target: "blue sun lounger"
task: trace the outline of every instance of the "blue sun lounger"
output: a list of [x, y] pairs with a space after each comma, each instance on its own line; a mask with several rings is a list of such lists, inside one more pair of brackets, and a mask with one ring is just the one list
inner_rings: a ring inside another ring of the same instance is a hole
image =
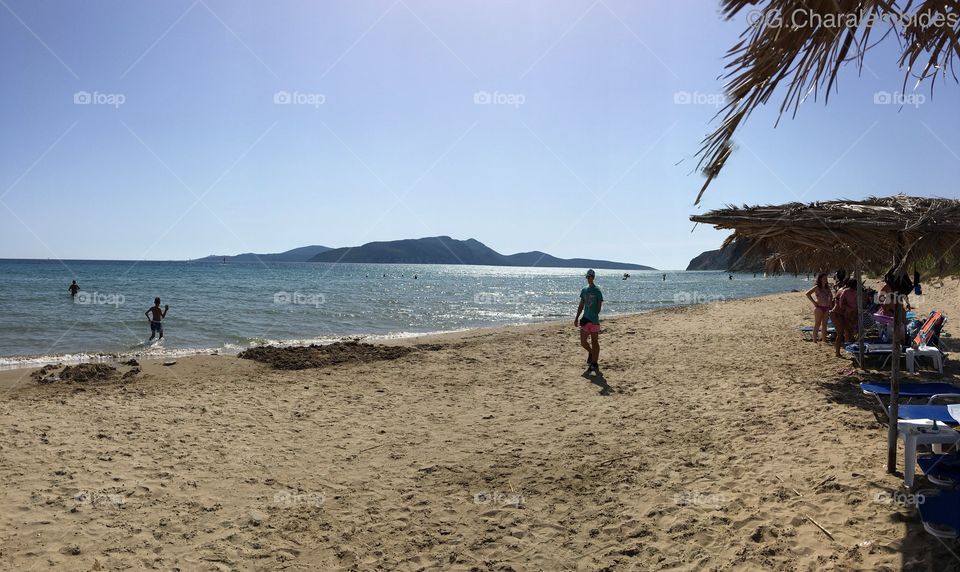
[[[933, 383], [899, 383], [899, 397], [909, 401], [915, 399], [926, 399], [928, 404], [932, 404], [933, 400], [943, 397], [955, 397], [960, 398], [960, 387], [940, 382]], [[880, 397], [889, 397], [891, 393], [890, 385], [864, 382], [859, 385], [864, 394], [873, 396], [877, 399], [882, 409], [886, 410], [887, 406]]]
[[960, 484], [960, 458], [954, 453], [950, 454], [932, 455], [917, 458], [917, 462], [924, 474], [930, 482], [938, 486], [952, 488]]
[[[807, 339], [813, 340], [812, 339], [814, 329], [813, 326], [804, 326], [799, 328], [800, 332]], [[827, 325], [827, 333], [828, 337], [836, 334], [836, 330], [831, 320], [828, 320]]]
[[923, 494], [923, 502], [918, 501], [917, 506], [924, 528], [928, 533], [936, 537], [949, 539], [956, 538], [960, 532], [960, 491], [948, 490], [925, 490], [920, 492]]
[[954, 426], [960, 424], [950, 413], [947, 405], [901, 405], [898, 409], [898, 415], [899, 419], [930, 419], [947, 425]]
[[[864, 360], [875, 357], [883, 359], [880, 369], [885, 369], [893, 355], [892, 343], [868, 342], [864, 342]], [[844, 346], [844, 351], [849, 354], [855, 359], [859, 360], [859, 348], [857, 343], [851, 343]], [[906, 345], [901, 351], [901, 358], [905, 357]]]

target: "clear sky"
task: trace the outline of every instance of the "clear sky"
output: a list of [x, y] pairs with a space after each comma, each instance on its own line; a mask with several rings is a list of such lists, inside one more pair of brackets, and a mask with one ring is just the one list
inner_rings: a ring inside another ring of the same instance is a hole
[[606, 258], [675, 269], [703, 250], [717, 247], [725, 234], [689, 223], [689, 214], [731, 203], [775, 203], [898, 193], [957, 197], [960, 168], [960, 87], [943, 81], [932, 100], [928, 88], [907, 84], [908, 105], [877, 103], [877, 92], [895, 94], [904, 88], [893, 38], [874, 52], [862, 74], [849, 66], [828, 106], [812, 98], [774, 130], [778, 102], [753, 116], [739, 138], [737, 152], [698, 208], [692, 203], [702, 183], [693, 159], [719, 103], [724, 54], [748, 23], [720, 20], [717, 2], [705, 0], [442, 1], [438, 0], [282, 1], [200, 0], [124, 1], [1, 0], [0, 16], [0, 257], [178, 259], [248, 251], [274, 252], [308, 244], [346, 246], [381, 240], [438, 235], [477, 239], [503, 253], [542, 249], [556, 256]]

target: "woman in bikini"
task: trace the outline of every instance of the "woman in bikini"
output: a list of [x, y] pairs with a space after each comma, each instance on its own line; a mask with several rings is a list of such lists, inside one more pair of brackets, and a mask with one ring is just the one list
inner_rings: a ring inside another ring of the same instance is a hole
[[818, 334], [822, 332], [822, 338], [825, 343], [827, 340], [827, 325], [829, 313], [833, 303], [833, 295], [828, 282], [828, 278], [826, 273], [822, 273], [817, 276], [816, 285], [806, 292], [806, 296], [814, 306], [814, 315], [815, 321], [812, 335], [814, 343], [819, 343]]
[[831, 317], [835, 327], [835, 351], [836, 357], [841, 357], [840, 351], [845, 342], [850, 342], [854, 341], [857, 324], [857, 281], [849, 278], [843, 288], [838, 291], [834, 299], [834, 305], [831, 312]]

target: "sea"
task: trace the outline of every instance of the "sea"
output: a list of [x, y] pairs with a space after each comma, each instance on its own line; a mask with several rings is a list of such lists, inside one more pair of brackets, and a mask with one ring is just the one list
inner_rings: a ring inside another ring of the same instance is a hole
[[[531, 268], [452, 265], [115, 261], [0, 260], [0, 368], [28, 367], [57, 362], [107, 361], [128, 356], [171, 357], [202, 353], [234, 353], [260, 344], [289, 345], [328, 343], [352, 336], [374, 341], [487, 327], [573, 319], [585, 269]], [[646, 271], [597, 270], [596, 282], [604, 294], [603, 316], [645, 312], [671, 306], [709, 303], [809, 288], [807, 277], [717, 272]], [[149, 342], [150, 328], [145, 313], [157, 296], [170, 307], [164, 323], [164, 340]], [[72, 280], [77, 280], [81, 292], [73, 299], [67, 291]]]

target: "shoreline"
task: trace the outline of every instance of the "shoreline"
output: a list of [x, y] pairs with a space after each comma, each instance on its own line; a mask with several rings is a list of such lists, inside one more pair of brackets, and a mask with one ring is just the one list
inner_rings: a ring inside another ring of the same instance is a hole
[[[566, 320], [556, 318], [535, 321], [461, 328], [434, 332], [404, 332], [385, 334], [348, 334], [321, 338], [280, 340], [259, 344], [252, 344], [244, 348], [213, 347], [205, 348], [160, 348], [160, 352], [151, 352], [152, 348], [113, 352], [103, 351], [37, 355], [33, 354], [0, 356], [0, 372], [4, 371], [37, 368], [47, 365], [75, 365], [85, 363], [95, 363], [112, 364], [133, 358], [155, 361], [209, 355], [235, 356], [244, 350], [256, 347], [303, 347], [313, 345], [326, 345], [349, 340], [358, 340], [370, 343], [401, 343], [405, 340], [413, 340], [473, 332], [480, 332], [528, 326], [558, 324]], [[706, 304], [731, 302], [776, 296], [795, 292], [786, 291], [778, 293], [766, 293], [753, 296], [721, 298], [717, 300], [687, 303], [676, 303], [634, 312], [608, 314], [604, 321], [625, 317], [649, 314], [680, 308], [694, 307]]]

